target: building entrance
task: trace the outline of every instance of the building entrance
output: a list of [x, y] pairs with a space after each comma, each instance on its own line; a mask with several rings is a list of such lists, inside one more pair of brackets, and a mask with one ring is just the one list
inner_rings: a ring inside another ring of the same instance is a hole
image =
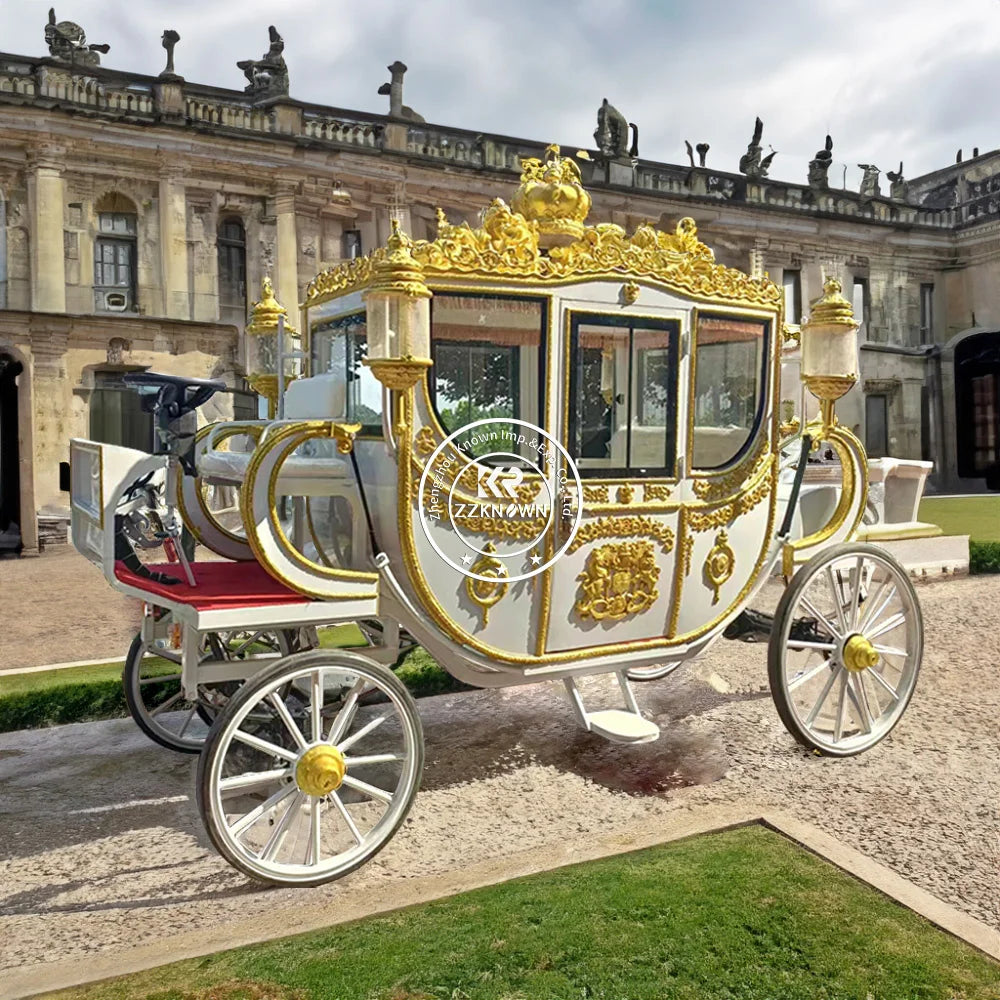
[[20, 551], [22, 544], [20, 518], [20, 487], [17, 378], [23, 370], [22, 364], [8, 355], [0, 353], [0, 554]]

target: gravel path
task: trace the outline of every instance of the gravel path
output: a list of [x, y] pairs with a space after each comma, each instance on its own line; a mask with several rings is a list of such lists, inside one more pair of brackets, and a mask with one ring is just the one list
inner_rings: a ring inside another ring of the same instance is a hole
[[[776, 808], [813, 823], [961, 909], [1000, 928], [998, 833], [1000, 829], [1000, 683], [999, 577], [955, 580], [918, 587], [928, 633], [923, 674], [912, 704], [893, 736], [865, 756], [839, 761], [814, 757], [800, 750], [783, 730], [766, 691], [765, 646], [721, 642], [703, 659], [664, 681], [639, 687], [639, 700], [665, 731], [659, 742], [635, 747], [609, 745], [574, 728], [568, 707], [553, 685], [431, 698], [420, 704], [428, 743], [424, 784], [409, 821], [381, 855], [342, 882], [307, 892], [310, 907], [327, 901], [335, 914], [339, 892], [361, 889], [382, 900], [407, 878], [457, 869], [547, 843], [570, 845], [711, 803], [738, 803], [763, 810]], [[193, 800], [194, 761], [150, 745], [127, 720], [0, 736], [0, 929], [4, 942], [0, 969], [128, 948], [163, 935], [250, 918], [301, 899], [295, 890], [264, 890], [250, 884], [208, 849]]]

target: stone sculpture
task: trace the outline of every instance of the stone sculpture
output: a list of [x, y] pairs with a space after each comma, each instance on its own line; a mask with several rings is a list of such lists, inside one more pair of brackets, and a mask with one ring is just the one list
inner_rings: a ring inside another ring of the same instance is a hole
[[832, 160], [833, 141], [831, 136], [827, 134], [824, 148], [816, 153], [814, 158], [809, 162], [808, 179], [809, 187], [814, 191], [824, 191], [828, 189], [828, 173]]
[[908, 185], [903, 176], [903, 162], [900, 161], [898, 172], [887, 171], [886, 175], [890, 182], [890, 198], [894, 200], [906, 202], [908, 194]]
[[172, 29], [166, 29], [161, 37], [162, 44], [167, 53], [167, 61], [164, 70], [159, 74], [160, 78], [176, 78], [177, 75], [174, 68], [174, 49], [177, 43], [180, 39], [179, 33]]
[[[594, 134], [595, 141], [603, 159], [610, 161], [629, 161], [638, 156], [638, 127], [633, 123], [628, 123], [623, 115], [604, 98], [602, 104], [597, 113], [597, 128]], [[630, 128], [632, 132], [632, 143], [629, 149], [628, 142]]]
[[865, 202], [881, 195], [881, 193], [878, 181], [880, 170], [875, 165], [858, 164], [859, 169], [862, 169], [863, 175], [859, 191], [862, 202]]
[[78, 24], [68, 21], [57, 22], [54, 8], [49, 9], [49, 19], [43, 32], [51, 57], [75, 64], [87, 66], [100, 66], [100, 53], [105, 54], [110, 50], [110, 44], [87, 44], [85, 32]]
[[710, 148], [710, 144], [702, 142], [696, 145], [696, 150], [699, 156], [699, 167], [705, 167], [707, 154]]
[[761, 140], [763, 129], [763, 121], [757, 116], [755, 123], [755, 128], [752, 139], [747, 148], [747, 152], [740, 158], [739, 171], [746, 175], [748, 179], [757, 180], [767, 177], [769, 166], [777, 152], [772, 150], [770, 154], [762, 159], [761, 155], [762, 151]]
[[425, 119], [417, 113], [410, 107], [403, 104], [403, 77], [407, 70], [407, 66], [397, 59], [393, 64], [387, 67], [391, 75], [391, 81], [380, 86], [378, 90], [378, 95], [390, 97], [390, 117], [404, 119], [418, 123], [424, 123]]
[[694, 156], [694, 150], [689, 140], [685, 140], [685, 144], [686, 150], [689, 160], [690, 166], [692, 169], [695, 167]]
[[243, 71], [248, 83], [245, 92], [256, 100], [260, 100], [278, 96], [287, 96], [289, 91], [289, 80], [287, 66], [283, 57], [284, 41], [274, 26], [268, 26], [270, 43], [268, 51], [259, 60], [245, 60], [237, 62], [237, 67]]

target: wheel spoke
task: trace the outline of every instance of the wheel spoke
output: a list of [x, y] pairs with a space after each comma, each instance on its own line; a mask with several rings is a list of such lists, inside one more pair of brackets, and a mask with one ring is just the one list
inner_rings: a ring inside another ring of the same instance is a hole
[[806, 719], [805, 724], [808, 729], [812, 727], [840, 672], [839, 670], [833, 670], [831, 674], [818, 698]]
[[247, 789], [269, 784], [281, 779], [290, 773], [290, 768], [279, 768], [260, 772], [249, 772], [220, 779], [219, 784], [220, 791], [225, 793]]
[[836, 649], [836, 643], [817, 642], [813, 641], [790, 638], [787, 642], [788, 648], [798, 650], [804, 650], [830, 652]]
[[832, 565], [827, 565], [826, 569], [826, 573], [831, 591], [833, 595], [839, 626], [842, 634], [847, 633], [847, 627], [844, 606], [845, 602], [840, 584], [835, 578]]
[[858, 689], [858, 685], [852, 683], [852, 678], [848, 676], [848, 694], [856, 711], [861, 725], [865, 733], [870, 735], [872, 731], [874, 719], [872, 718], [866, 695], [865, 694], [863, 688]]
[[329, 797], [337, 810], [348, 827], [356, 843], [360, 845], [364, 842], [364, 838], [336, 791], [332, 791]]
[[787, 687], [789, 692], [793, 691], [814, 678], [820, 674], [825, 670], [830, 669], [830, 661], [824, 660], [813, 668], [794, 677], [788, 682]]
[[341, 752], [346, 750], [374, 730], [389, 718], [389, 712], [373, 720], [345, 740], [342, 741], [337, 745]]
[[837, 743], [841, 741], [843, 733], [844, 716], [845, 708], [845, 699], [847, 684], [846, 671], [841, 671], [841, 681], [836, 712], [836, 719], [834, 733], [834, 742]]
[[869, 641], [876, 639], [882, 635], [895, 629], [906, 622], [906, 614], [903, 612], [898, 612], [882, 622], [877, 628], [869, 628], [865, 633]]
[[157, 647], [150, 648], [146, 646], [143, 651], [145, 656], [158, 657], [180, 666], [182, 665], [182, 658], [180, 654], [172, 650], [164, 649]]
[[258, 856], [264, 861], [271, 861], [280, 849], [292, 820], [298, 812], [305, 798], [303, 793], [297, 790], [295, 794]]
[[308, 744], [298, 726], [289, 711], [284, 701], [280, 698], [276, 692], [273, 692], [268, 695], [268, 701], [274, 708], [286, 727], [296, 744], [300, 749], [304, 749]]
[[171, 706], [177, 703], [183, 696], [183, 692], [179, 691], [149, 713], [151, 717], [159, 714], [167, 710]]
[[323, 679], [323, 670], [316, 670], [311, 673], [311, 707], [310, 711], [311, 731], [311, 741], [316, 744], [322, 740], [322, 711], [324, 698]]
[[296, 761], [298, 757], [296, 753], [278, 745], [265, 740], [237, 728], [233, 733], [233, 738], [263, 752], [292, 762]]
[[368, 684], [367, 679], [361, 677], [352, 687], [348, 693], [339, 712], [332, 722], [326, 741], [336, 745], [340, 739], [348, 730], [352, 722], [357, 709], [358, 700]]
[[358, 779], [350, 775], [345, 775], [343, 779], [343, 785], [346, 785], [361, 793], [373, 798], [389, 804], [393, 801], [393, 794], [385, 790]]
[[310, 804], [310, 850], [311, 860], [306, 863], [315, 866], [321, 862], [321, 806], [322, 800], [318, 798], [312, 798]]
[[392, 753], [384, 753], [382, 754], [375, 754], [356, 757], [345, 757], [345, 764], [348, 768], [352, 768], [365, 765], [405, 761], [405, 756]]
[[193, 705], [187, 714], [185, 721], [178, 735], [178, 738], [183, 738], [189, 727], [197, 711], [197, 706]]
[[855, 629], [860, 615], [860, 598], [862, 586], [863, 572], [865, 563], [863, 556], [858, 556], [856, 562], [854, 583], [851, 594], [850, 617], [850, 628]]
[[292, 783], [283, 787], [274, 793], [266, 800], [240, 818], [236, 823], [229, 825], [229, 832], [236, 839], [254, 824], [266, 813], [292, 794], [297, 793], [297, 786]]
[[877, 644], [873, 644], [873, 648], [881, 655], [908, 657], [909, 653], [905, 650], [896, 647], [884, 646]]
[[882, 675], [879, 671], [873, 669], [869, 671], [871, 678], [885, 690], [886, 690], [894, 702], [898, 701], [898, 695], [897, 691]]
[[139, 682], [140, 687], [156, 683], [175, 682], [181, 680], [181, 673], [176, 674], [162, 675], [156, 675], [140, 679]]
[[857, 631], [863, 634], [866, 634], [871, 624], [877, 620], [896, 595], [897, 591], [895, 584], [891, 584], [891, 588], [889, 592], [877, 607], [874, 606], [874, 600], [871, 607], [859, 625]]
[[807, 596], [803, 595], [800, 599], [800, 603], [813, 618], [817, 619], [820, 624], [835, 638], [842, 638], [842, 635], [825, 614], [822, 613]]

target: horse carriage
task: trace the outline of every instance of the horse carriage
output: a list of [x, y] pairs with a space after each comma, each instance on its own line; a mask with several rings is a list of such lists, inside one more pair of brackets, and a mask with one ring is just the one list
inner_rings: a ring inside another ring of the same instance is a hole
[[[124, 671], [130, 707], [140, 726], [166, 746], [198, 752], [197, 801], [212, 843], [242, 873], [275, 884], [317, 885], [344, 875], [380, 851], [404, 820], [418, 788], [423, 760], [421, 725], [414, 700], [391, 669], [416, 641], [457, 679], [483, 688], [559, 680], [568, 694], [567, 720], [621, 745], [656, 740], [660, 730], [639, 708], [634, 685], [664, 677], [724, 636], [767, 635], [769, 683], [780, 718], [798, 742], [824, 755], [847, 756], [870, 748], [894, 728], [913, 693], [922, 654], [921, 615], [909, 577], [883, 549], [851, 541], [867, 503], [867, 462], [861, 442], [835, 419], [835, 401], [857, 381], [856, 323], [832, 278], [802, 329], [798, 417], [780, 413], [784, 327], [781, 292], [769, 279], [720, 265], [687, 218], [672, 231], [585, 224], [591, 203], [576, 163], [551, 146], [542, 160], [528, 160], [512, 205], [493, 200], [477, 228], [440, 219], [435, 240], [413, 242], [395, 224], [385, 247], [316, 276], [302, 308], [311, 374], [285, 385], [284, 363], [272, 375], [285, 397], [275, 419], [215, 423], [185, 440], [177, 424], [223, 385], [148, 372], [130, 376], [156, 417], [153, 455], [86, 441], [72, 442], [72, 540], [117, 589], [144, 602], [145, 615]], [[803, 476], [810, 452], [822, 443], [839, 457], [842, 486], [819, 520], [802, 516]], [[586, 705], [578, 681], [586, 675], [607, 675], [621, 698], [617, 707]], [[325, 644], [329, 626], [354, 622], [368, 645], [346, 650]], [[772, 616], [749, 608], [765, 582], [784, 577], [787, 586]], [[202, 545], [195, 560], [184, 551], [182, 526]], [[282, 312], [267, 294], [256, 315]], [[807, 391], [820, 402], [818, 414], [807, 420]]]

